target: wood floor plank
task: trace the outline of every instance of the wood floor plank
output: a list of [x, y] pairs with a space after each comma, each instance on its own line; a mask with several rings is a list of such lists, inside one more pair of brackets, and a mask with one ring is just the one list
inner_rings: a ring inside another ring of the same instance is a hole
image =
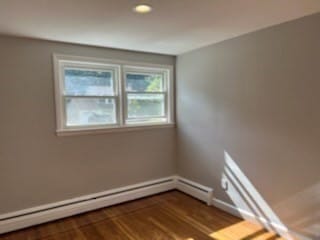
[[[132, 231], [130, 232], [135, 232], [137, 239], [185, 239], [191, 234], [196, 236], [200, 239], [211, 239], [207, 235], [203, 234], [192, 226], [187, 225], [186, 223], [177, 218], [166, 213], [162, 211], [160, 206], [156, 208], [143, 209], [136, 214], [117, 219], [124, 225]], [[169, 234], [173, 232], [175, 234]]]
[[0, 236], [0, 240], [283, 240], [277, 234], [267, 231], [260, 226], [238, 218], [233, 216], [214, 207], [210, 207], [203, 203], [187, 195], [178, 191], [172, 191], [165, 193], [118, 205], [67, 218], [18, 231], [6, 234]]

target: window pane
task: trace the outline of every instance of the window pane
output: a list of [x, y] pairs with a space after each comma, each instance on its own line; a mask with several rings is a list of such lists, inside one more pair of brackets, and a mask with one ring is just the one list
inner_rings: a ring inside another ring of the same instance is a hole
[[126, 89], [127, 91], [146, 92], [157, 92], [162, 91], [164, 90], [163, 83], [163, 75], [161, 74], [145, 74], [131, 73], [127, 73], [126, 76]]
[[113, 76], [113, 71], [100, 71], [81, 69], [65, 69], [64, 73], [65, 77], [65, 94], [70, 95], [74, 95], [79, 96], [83, 95], [88, 96], [103, 96], [114, 95]]
[[114, 99], [102, 98], [76, 98], [68, 97], [64, 100], [66, 101], [66, 122], [67, 126], [80, 126], [93, 125], [112, 124], [116, 123], [116, 108]]
[[145, 118], [160, 117], [164, 117], [165, 113], [165, 107], [164, 94], [129, 94], [127, 95], [128, 107], [128, 118]]

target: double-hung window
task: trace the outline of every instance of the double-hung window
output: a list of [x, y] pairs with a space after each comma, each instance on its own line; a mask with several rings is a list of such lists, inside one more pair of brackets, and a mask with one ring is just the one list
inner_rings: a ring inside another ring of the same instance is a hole
[[167, 84], [168, 82], [168, 71], [160, 71], [149, 69], [145, 69], [130, 67], [124, 69], [125, 79], [125, 104], [126, 108], [125, 117], [126, 124], [139, 124], [157, 122], [167, 122], [167, 116], [168, 96], [167, 98], [168, 88]]
[[104, 131], [109, 130], [173, 125], [173, 91], [172, 66], [138, 64], [127, 62], [119, 62], [110, 60], [86, 58], [61, 55], [54, 55], [55, 84], [57, 126], [57, 133], [60, 135], [95, 131]]

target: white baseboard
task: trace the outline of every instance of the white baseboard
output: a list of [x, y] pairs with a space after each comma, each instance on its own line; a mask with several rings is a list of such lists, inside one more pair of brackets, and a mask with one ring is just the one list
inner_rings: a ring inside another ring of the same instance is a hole
[[37, 207], [0, 215], [0, 234], [24, 228], [43, 223], [59, 219], [78, 214], [97, 209], [128, 201], [137, 199], [175, 189], [176, 185], [175, 183], [176, 177], [174, 176], [145, 182], [94, 194], [55, 203], [44, 205]]
[[212, 201], [212, 205], [232, 215], [237, 217], [242, 218], [242, 216], [236, 207], [232, 205], [220, 200], [216, 198], [213, 198]]
[[307, 240], [311, 240], [311, 239], [288, 229], [287, 227], [281, 224], [275, 222], [271, 222], [264, 218], [257, 216], [253, 213], [230, 204], [213, 197], [213, 189], [200, 184], [181, 177], [176, 175], [176, 189], [177, 189], [185, 193], [205, 202], [209, 205], [212, 205], [228, 213], [237, 217], [251, 221], [257, 223], [262, 224], [265, 228], [270, 229], [270, 226], [272, 226], [272, 230], [276, 232], [280, 235], [286, 239], [291, 240], [293, 236], [296, 239]]
[[272, 226], [272, 230], [274, 231], [284, 238], [289, 240], [296, 239], [307, 240], [311, 240], [311, 239], [307, 237], [290, 230], [285, 226], [281, 224], [273, 222], [271, 222], [266, 219], [262, 217], [257, 216], [251, 212], [248, 211], [237, 207], [235, 206], [220, 200], [216, 198], [212, 198], [212, 205], [230, 214], [240, 218], [248, 220], [252, 222], [258, 223], [263, 225], [265, 228], [270, 229], [270, 226]]
[[[140, 183], [99, 193], [93, 194], [45, 205], [5, 214], [0, 215], [0, 234], [24, 228], [59, 219], [78, 214], [113, 205], [167, 191], [176, 189], [207, 203], [209, 205], [213, 205], [218, 208], [233, 215], [241, 218], [245, 218], [254, 222], [265, 223], [265, 227], [269, 225], [273, 226], [277, 233], [285, 237], [284, 231], [288, 229], [287, 228], [276, 223], [270, 222], [267, 220], [257, 216], [252, 213], [225, 202], [213, 197], [213, 189], [179, 176], [173, 176]], [[312, 239], [299, 235], [293, 231], [289, 231], [289, 234], [303, 240], [310, 240]]]
[[176, 189], [194, 197], [198, 199], [207, 203], [207, 205], [211, 205], [213, 203], [211, 202], [213, 195], [213, 189], [200, 184], [187, 179], [183, 178], [179, 176], [176, 176]]
[[248, 211], [237, 207], [228, 203], [222, 201], [216, 198], [213, 198], [213, 205], [218, 208], [233, 215], [241, 218], [245, 218], [252, 221], [262, 224], [264, 224], [266, 226], [271, 226], [279, 231], [287, 231], [287, 228], [284, 226], [274, 222], [271, 222], [264, 218], [256, 216], [256, 215], [251, 212]]

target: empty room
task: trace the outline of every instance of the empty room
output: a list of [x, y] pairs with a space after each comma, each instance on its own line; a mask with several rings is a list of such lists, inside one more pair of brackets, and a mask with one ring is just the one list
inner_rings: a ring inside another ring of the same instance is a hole
[[0, 240], [320, 240], [320, 0], [23, 0], [0, 0]]

